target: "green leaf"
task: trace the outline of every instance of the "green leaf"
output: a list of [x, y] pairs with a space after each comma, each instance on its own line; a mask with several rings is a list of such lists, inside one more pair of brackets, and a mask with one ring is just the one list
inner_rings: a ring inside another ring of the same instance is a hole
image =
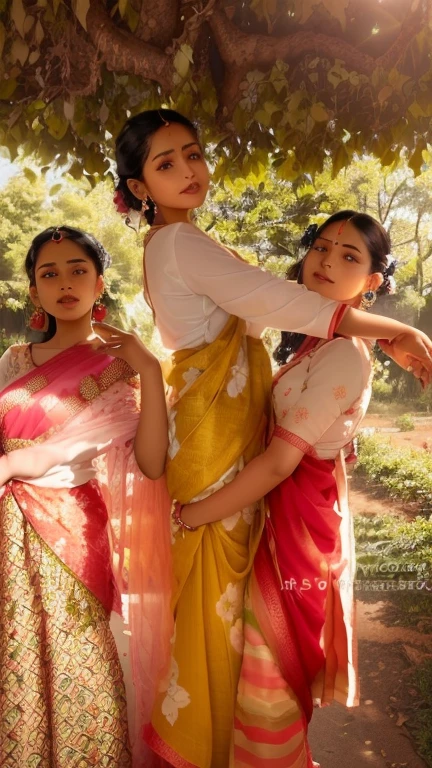
[[86, 21], [87, 15], [90, 5], [90, 0], [73, 0], [72, 4], [74, 12], [79, 21], [84, 29], [87, 31], [87, 25]]
[[23, 39], [25, 34], [24, 28], [24, 24], [26, 15], [23, 5], [22, 0], [13, 0], [10, 13], [11, 18], [14, 23], [17, 30]]
[[17, 81], [14, 77], [0, 82], [0, 100], [7, 100], [11, 97], [15, 90], [17, 86]]
[[62, 184], [58, 183], [50, 187], [49, 194], [51, 197], [55, 195], [59, 192], [60, 192], [62, 188]]
[[36, 181], [38, 177], [36, 173], [31, 169], [27, 167], [26, 167], [24, 168], [23, 169], [23, 173], [27, 180], [31, 182], [32, 183]]
[[324, 105], [325, 104], [320, 103], [316, 103], [311, 106], [310, 114], [314, 121], [319, 122], [328, 122], [330, 116], [327, 110]]
[[125, 14], [128, 4], [128, 0], [119, 0], [118, 5], [118, 9], [121, 17], [123, 18]]
[[52, 113], [45, 117], [45, 121], [49, 132], [52, 137], [60, 141], [65, 135], [69, 127], [69, 122], [66, 118], [62, 118], [55, 114], [56, 113]]

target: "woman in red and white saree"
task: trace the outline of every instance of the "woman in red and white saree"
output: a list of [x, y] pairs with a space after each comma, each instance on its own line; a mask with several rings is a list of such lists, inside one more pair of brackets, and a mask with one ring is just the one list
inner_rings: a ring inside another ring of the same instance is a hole
[[[192, 527], [217, 519], [222, 509], [228, 513], [268, 493], [268, 514], [263, 535], [256, 554], [246, 596], [244, 622], [238, 621], [237, 636], [232, 638], [243, 657], [236, 706], [230, 764], [236, 768], [313, 768], [314, 764], [308, 747], [307, 731], [314, 704], [328, 704], [334, 699], [350, 707], [358, 703], [358, 688], [353, 591], [355, 564], [353, 531], [347, 500], [344, 448], [351, 443], [369, 403], [372, 373], [369, 345], [361, 339], [337, 338], [329, 341], [284, 334], [277, 359], [284, 360], [295, 350], [295, 354], [276, 376], [273, 383], [273, 421], [267, 451], [252, 461], [233, 481], [207, 499], [181, 508], [181, 519]], [[343, 210], [309, 232], [303, 243], [307, 248], [306, 256], [296, 266], [296, 273], [288, 275], [329, 297], [366, 308], [380, 288], [383, 293], [391, 290], [394, 261], [389, 256], [390, 240], [380, 224], [367, 215]]]

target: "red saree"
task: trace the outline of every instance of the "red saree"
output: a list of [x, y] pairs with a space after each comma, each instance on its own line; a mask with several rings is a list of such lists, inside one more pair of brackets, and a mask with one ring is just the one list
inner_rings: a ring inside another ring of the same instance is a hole
[[[142, 476], [135, 463], [132, 445], [138, 418], [137, 387], [133, 371], [125, 363], [81, 346], [71, 348], [15, 380], [0, 393], [1, 447], [0, 472], [7, 462], [14, 478], [0, 489], [0, 608], [2, 619], [0, 634], [0, 763], [15, 768], [37, 761], [38, 768], [87, 764], [132, 766], [123, 678], [109, 620], [111, 610], [125, 611], [125, 631], [131, 636], [130, 651], [136, 691], [135, 732], [150, 712], [155, 687], [167, 661], [170, 632], [169, 501], [163, 482], [152, 483]], [[141, 765], [143, 745], [136, 744], [134, 765]]]

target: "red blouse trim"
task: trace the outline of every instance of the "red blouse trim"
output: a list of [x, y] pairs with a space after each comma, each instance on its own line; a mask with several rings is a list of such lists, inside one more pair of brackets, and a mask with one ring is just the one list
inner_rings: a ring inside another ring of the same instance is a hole
[[277, 437], [284, 440], [300, 450], [304, 453], [312, 456], [316, 456], [315, 451], [313, 446], [308, 443], [303, 439], [289, 430], [287, 430], [279, 425], [276, 425], [273, 432], [273, 437]]
[[159, 756], [168, 761], [170, 765], [176, 768], [197, 768], [196, 766], [181, 756], [170, 747], [158, 734], [151, 723], [144, 726], [144, 740], [149, 747]]
[[349, 307], [345, 304], [341, 304], [336, 310], [333, 316], [329, 327], [328, 334], [328, 339], [334, 338], [335, 333], [340, 323], [346, 312]]

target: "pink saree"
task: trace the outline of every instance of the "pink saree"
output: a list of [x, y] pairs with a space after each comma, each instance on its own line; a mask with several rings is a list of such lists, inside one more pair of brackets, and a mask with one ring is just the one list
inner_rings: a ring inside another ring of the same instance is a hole
[[305, 455], [294, 473], [268, 495], [269, 516], [255, 559], [246, 601], [244, 654], [236, 708], [234, 743], [231, 764], [238, 768], [311, 768], [317, 764], [312, 761], [307, 739], [307, 731], [314, 704], [329, 704], [334, 698], [349, 707], [358, 703], [358, 688], [353, 599], [354, 557], [351, 522], [346, 500], [346, 482], [342, 456], [335, 461], [319, 459]]
[[[33, 764], [46, 768], [86, 765], [142, 766], [145, 747], [136, 736], [150, 716], [154, 696], [168, 660], [171, 633], [169, 500], [163, 480], [152, 482], [140, 474], [133, 455], [133, 442], [139, 414], [139, 389], [134, 373], [124, 361], [97, 354], [90, 347], [78, 346], [65, 351], [14, 381], [0, 394], [1, 451], [0, 470], [8, 462], [14, 478], [0, 488], [0, 717], [0, 764], [12, 768]], [[123, 634], [130, 638], [130, 653], [135, 700], [129, 703], [129, 736], [123, 676], [109, 620], [112, 610], [123, 614]], [[133, 762], [129, 740], [133, 742]]]

